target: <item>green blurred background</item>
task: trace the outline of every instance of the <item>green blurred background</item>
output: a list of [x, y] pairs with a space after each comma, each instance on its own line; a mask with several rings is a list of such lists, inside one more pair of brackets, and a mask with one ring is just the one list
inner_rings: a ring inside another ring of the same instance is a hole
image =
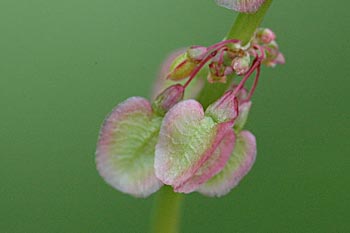
[[[105, 184], [95, 170], [94, 154], [99, 128], [104, 118], [116, 104], [132, 95], [148, 96], [161, 61], [174, 49], [195, 44], [209, 45], [221, 40], [228, 30], [236, 14], [216, 6], [213, 0], [186, 0], [168, 1], [160, 0], [138, 1], [103, 0], [0, 0], [0, 160], [0, 233], [52, 233], [56, 232], [129, 233], [147, 232], [154, 195], [147, 199], [138, 199], [122, 194]], [[258, 158], [253, 170], [230, 194], [222, 198], [207, 198], [195, 193], [185, 197], [181, 232], [193, 233], [204, 232], [269, 232], [350, 232], [349, 213], [350, 202], [349, 97], [349, 35], [349, 1], [316, 1], [294, 0], [290, 1], [274, 1], [263, 23], [275, 31], [281, 48], [287, 59], [287, 64], [273, 69], [264, 68], [247, 128], [254, 132], [258, 141]]]

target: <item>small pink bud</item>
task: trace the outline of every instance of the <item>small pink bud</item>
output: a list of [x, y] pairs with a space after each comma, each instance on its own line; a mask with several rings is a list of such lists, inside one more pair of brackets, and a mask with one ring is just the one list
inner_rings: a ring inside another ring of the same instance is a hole
[[283, 64], [285, 63], [285, 59], [283, 55], [279, 50], [278, 44], [274, 41], [270, 42], [265, 48], [266, 53], [266, 57], [263, 62], [264, 64], [268, 66], [273, 67], [277, 64]]
[[[183, 48], [175, 51], [168, 56], [161, 65], [161, 69], [160, 69], [152, 89], [151, 98], [153, 100], [162, 92], [167, 88], [174, 84], [174, 82], [173, 81], [166, 78], [169, 72], [170, 68], [171, 65], [175, 58], [182, 54], [186, 53], [187, 49], [188, 48]], [[194, 79], [186, 89], [187, 90], [185, 94], [184, 98], [188, 99], [189, 98], [195, 98], [199, 93], [204, 85], [205, 82], [204, 77], [208, 74], [204, 72], [202, 72], [197, 75], [202, 77], [204, 78], [198, 78]]]
[[167, 112], [176, 104], [183, 99], [184, 93], [184, 88], [181, 84], [177, 84], [171, 86], [166, 89], [160, 94], [157, 97], [154, 101], [152, 105], [154, 111], [158, 114], [162, 116], [164, 116], [166, 112]]
[[233, 91], [227, 91], [222, 97], [215, 102], [208, 106], [205, 113], [206, 115], [211, 117], [212, 118], [217, 122], [221, 123], [222, 122], [227, 122], [233, 120], [237, 117], [238, 113], [238, 102], [237, 98], [233, 93]]
[[280, 51], [275, 60], [276, 64], [285, 64], [285, 57], [284, 56]]
[[265, 44], [269, 44], [270, 43], [277, 38], [273, 31], [267, 28], [258, 28], [256, 32], [256, 39], [257, 39], [259, 43]]
[[161, 65], [155, 81], [153, 87], [151, 95], [151, 99], [153, 100], [165, 89], [170, 86], [174, 84], [173, 81], [166, 79], [167, 76], [169, 72], [171, 65], [175, 58], [182, 54], [186, 52], [186, 48], [182, 48], [177, 50], [176, 50], [168, 55]]
[[188, 58], [189, 58], [196, 61], [200, 61], [204, 58], [207, 53], [208, 52], [206, 47], [200, 46], [191, 46], [187, 51]]
[[196, 68], [197, 64], [198, 63], [193, 60], [189, 59], [187, 52], [180, 55], [176, 58], [175, 59], [170, 67], [170, 71], [167, 77], [167, 79], [170, 79], [174, 81], [178, 81], [183, 79], [189, 76], [194, 69]]
[[248, 55], [246, 55], [242, 57], [237, 57], [233, 59], [232, 63], [232, 67], [234, 71], [235, 71], [237, 75], [242, 75], [246, 73], [249, 70], [250, 66], [250, 56]]
[[276, 58], [279, 52], [279, 47], [277, 43], [275, 42], [277, 41], [272, 41], [272, 42], [266, 45], [265, 47], [267, 58], [274, 59]]
[[232, 67], [228, 66], [225, 68], [224, 75], [226, 76], [232, 74], [234, 71]]

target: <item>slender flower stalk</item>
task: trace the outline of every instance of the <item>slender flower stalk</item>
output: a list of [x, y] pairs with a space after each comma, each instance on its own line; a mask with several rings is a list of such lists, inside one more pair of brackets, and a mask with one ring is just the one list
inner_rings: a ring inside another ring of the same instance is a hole
[[183, 198], [183, 194], [173, 192], [172, 188], [168, 186], [164, 186], [159, 192], [156, 197], [154, 205], [153, 213], [151, 221], [152, 222], [151, 229], [151, 233], [175, 233], [179, 232], [180, 228], [181, 205]]
[[195, 78], [197, 74], [209, 60], [216, 56], [217, 52], [215, 51], [211, 53], [207, 56], [207, 57], [202, 60], [198, 66], [194, 69], [190, 75], [188, 80], [184, 85], [185, 89], [188, 86], [193, 79], [194, 78]]

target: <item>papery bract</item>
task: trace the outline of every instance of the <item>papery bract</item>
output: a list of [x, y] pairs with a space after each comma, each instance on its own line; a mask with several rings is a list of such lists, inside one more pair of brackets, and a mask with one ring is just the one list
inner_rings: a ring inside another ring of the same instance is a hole
[[145, 197], [156, 191], [163, 185], [157, 178], [154, 171], [154, 154], [162, 119], [154, 114], [151, 105], [148, 100], [140, 97], [132, 97], [118, 105], [106, 119], [102, 127], [97, 145], [96, 158], [97, 168], [100, 174], [108, 184], [121, 191], [137, 197]]
[[247, 174], [253, 165], [255, 161], [256, 155], [256, 140], [253, 134], [248, 131], [242, 131], [237, 137], [235, 147], [230, 158], [222, 171], [213, 177], [204, 184], [199, 187], [198, 191], [203, 194], [209, 196], [222, 196], [226, 194], [240, 182], [243, 177]]

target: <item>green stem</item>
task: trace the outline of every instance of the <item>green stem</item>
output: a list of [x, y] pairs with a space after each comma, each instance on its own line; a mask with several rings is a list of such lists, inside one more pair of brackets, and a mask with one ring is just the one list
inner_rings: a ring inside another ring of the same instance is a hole
[[153, 215], [152, 233], [179, 233], [179, 226], [181, 206], [182, 195], [178, 193], [173, 192], [172, 188], [169, 186], [164, 186], [157, 195], [155, 202], [155, 207]]
[[272, 0], [266, 0], [256, 13], [252, 14], [246, 14], [242, 13], [238, 14], [238, 15], [231, 29], [227, 35], [227, 39], [238, 39], [242, 41], [242, 44], [245, 44], [249, 42], [255, 31], [260, 25], [268, 9], [272, 2]]
[[[232, 27], [227, 35], [226, 39], [237, 39], [241, 40], [244, 45], [249, 42], [255, 31], [260, 25], [268, 9], [272, 2], [272, 0], [266, 0], [256, 13], [252, 14], [239, 13]], [[199, 94], [197, 99], [202, 105], [205, 108], [220, 97], [229, 87], [232, 82], [228, 81], [233, 79], [231, 77], [225, 84], [219, 83], [212, 84], [208, 82], [206, 82], [204, 87]]]

